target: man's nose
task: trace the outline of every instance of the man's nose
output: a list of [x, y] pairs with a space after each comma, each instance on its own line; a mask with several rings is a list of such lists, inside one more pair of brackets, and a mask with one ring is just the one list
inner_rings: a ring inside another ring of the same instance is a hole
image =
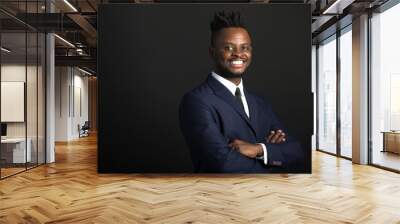
[[237, 56], [241, 56], [242, 52], [240, 49], [241, 48], [234, 48], [233, 53], [232, 51], [232, 55]]

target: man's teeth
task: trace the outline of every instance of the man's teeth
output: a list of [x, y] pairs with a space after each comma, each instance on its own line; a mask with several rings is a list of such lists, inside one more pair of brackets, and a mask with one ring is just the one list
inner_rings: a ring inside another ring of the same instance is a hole
[[231, 64], [235, 65], [239, 65], [243, 64], [243, 61], [241, 60], [233, 60], [235, 61], [231, 61]]

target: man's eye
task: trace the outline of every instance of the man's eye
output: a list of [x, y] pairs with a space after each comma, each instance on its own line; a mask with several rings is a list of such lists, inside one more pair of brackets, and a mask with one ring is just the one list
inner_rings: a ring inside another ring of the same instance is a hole
[[250, 51], [250, 46], [242, 46], [242, 50], [245, 51]]
[[233, 47], [231, 46], [225, 46], [225, 48], [224, 49], [228, 51], [233, 51]]

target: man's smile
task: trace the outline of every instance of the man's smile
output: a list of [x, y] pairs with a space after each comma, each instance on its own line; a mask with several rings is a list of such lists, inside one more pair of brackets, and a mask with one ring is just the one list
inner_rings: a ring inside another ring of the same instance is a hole
[[245, 64], [247, 60], [239, 59], [232, 59], [234, 60], [229, 60], [229, 63], [231, 67], [236, 68], [242, 68]]

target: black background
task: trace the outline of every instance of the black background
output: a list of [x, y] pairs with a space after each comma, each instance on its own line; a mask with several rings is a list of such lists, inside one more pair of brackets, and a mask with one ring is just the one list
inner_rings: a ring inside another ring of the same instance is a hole
[[178, 108], [181, 97], [189, 90], [203, 82], [213, 67], [208, 51], [210, 40], [209, 24], [215, 12], [221, 10], [232, 10], [241, 12], [242, 18], [249, 30], [253, 44], [253, 60], [244, 77], [244, 84], [247, 89], [265, 97], [272, 105], [273, 109], [292, 136], [301, 142], [307, 159], [301, 172], [311, 173], [311, 139], [313, 124], [311, 84], [311, 15], [309, 6], [301, 4], [108, 4], [100, 6], [98, 16], [99, 108], [98, 171], [104, 173], [126, 172], [139, 173], [170, 173], [193, 172], [189, 152], [179, 128]]

